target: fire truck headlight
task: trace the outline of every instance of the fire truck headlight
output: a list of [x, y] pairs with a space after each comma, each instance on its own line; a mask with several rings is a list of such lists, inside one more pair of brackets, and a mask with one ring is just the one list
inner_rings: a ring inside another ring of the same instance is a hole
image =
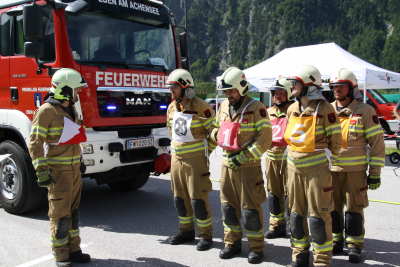
[[82, 153], [85, 154], [93, 154], [93, 148], [92, 144], [81, 144], [82, 149]]
[[95, 164], [95, 160], [93, 159], [84, 159], [84, 164], [87, 166], [94, 166]]

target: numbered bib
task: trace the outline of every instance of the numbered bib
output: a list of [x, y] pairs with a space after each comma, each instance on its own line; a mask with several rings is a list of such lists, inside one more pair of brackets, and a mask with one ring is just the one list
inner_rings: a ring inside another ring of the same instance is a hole
[[191, 132], [191, 128], [190, 128], [193, 117], [193, 114], [186, 114], [178, 112], [175, 112], [172, 125], [172, 141], [179, 142], [191, 142], [196, 141], [193, 136]]
[[283, 146], [287, 146], [287, 143], [284, 138], [285, 131], [287, 127], [287, 119], [285, 116], [284, 118], [280, 118], [272, 120], [271, 121], [272, 130], [273, 138], [271, 146], [276, 146], [278, 147]]
[[320, 100], [313, 117], [291, 117], [288, 125], [284, 135], [284, 138], [288, 144], [290, 149], [294, 151], [303, 152], [315, 152], [315, 138], [316, 122], [316, 118], [321, 101]]
[[238, 134], [240, 127], [241, 124], [237, 122], [230, 122], [222, 121], [219, 132], [218, 137], [218, 145], [224, 149], [227, 150], [234, 150], [239, 149], [238, 142]]

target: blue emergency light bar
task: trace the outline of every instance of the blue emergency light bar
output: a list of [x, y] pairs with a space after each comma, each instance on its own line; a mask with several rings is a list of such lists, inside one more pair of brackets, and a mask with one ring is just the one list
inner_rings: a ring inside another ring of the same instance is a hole
[[162, 109], [167, 109], [167, 105], [160, 105], [159, 108]]
[[115, 106], [109, 105], [111, 106], [107, 106], [107, 110], [116, 110], [117, 107]]

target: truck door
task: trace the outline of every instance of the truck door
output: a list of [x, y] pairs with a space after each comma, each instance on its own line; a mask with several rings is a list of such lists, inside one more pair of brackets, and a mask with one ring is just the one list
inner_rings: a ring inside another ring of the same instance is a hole
[[3, 9], [0, 12], [1, 29], [0, 27], [1, 40], [0, 67], [1, 72], [0, 77], [0, 109], [9, 109], [11, 106], [10, 100], [11, 96], [10, 89], [10, 81], [9, 76], [10, 70], [9, 61], [10, 63], [11, 46], [11, 17], [4, 13], [10, 9]]
[[[10, 59], [10, 86], [18, 89], [18, 100], [11, 103], [11, 108], [19, 110], [26, 114], [32, 120], [34, 112], [43, 102], [43, 100], [50, 88], [51, 82], [51, 77], [48, 76], [45, 69], [41, 75], [37, 75], [36, 71], [38, 68], [35, 60], [24, 56], [24, 44], [25, 40], [23, 34], [23, 16], [18, 16], [13, 18], [12, 29], [13, 42], [12, 53], [13, 55]], [[44, 57], [40, 60], [45, 60], [47, 64], [54, 62], [56, 58], [55, 47], [53, 11], [49, 6], [42, 6], [44, 23], [43, 24], [44, 36], [41, 40], [44, 45]]]

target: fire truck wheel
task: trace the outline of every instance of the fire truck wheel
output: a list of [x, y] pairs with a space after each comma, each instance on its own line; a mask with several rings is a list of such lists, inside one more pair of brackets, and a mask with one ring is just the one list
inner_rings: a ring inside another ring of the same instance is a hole
[[133, 179], [117, 182], [112, 183], [108, 183], [108, 186], [114, 190], [119, 191], [125, 191], [136, 190], [144, 186], [148, 180], [150, 175], [150, 172], [143, 172], [140, 174], [136, 175]]
[[[47, 190], [38, 186], [36, 182], [37, 178], [28, 153], [18, 144], [13, 141], [3, 141], [0, 145], [0, 203], [4, 210], [13, 214], [21, 214], [29, 211], [33, 211], [44, 204], [46, 200]], [[4, 159], [1, 155], [5, 155], [7, 154], [12, 154]]]

